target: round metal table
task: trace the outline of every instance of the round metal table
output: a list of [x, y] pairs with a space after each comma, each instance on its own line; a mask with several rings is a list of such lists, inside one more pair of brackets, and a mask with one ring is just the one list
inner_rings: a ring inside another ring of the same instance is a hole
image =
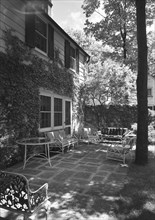
[[[49, 145], [54, 143], [54, 141], [50, 141], [45, 138], [41, 137], [37, 137], [33, 138], [27, 138], [16, 141], [18, 145], [23, 145], [24, 147], [24, 162], [23, 169], [24, 169], [28, 160], [36, 156], [39, 156], [47, 159], [49, 163], [50, 167], [51, 166], [50, 155], [50, 150], [49, 147], [51, 146]], [[44, 152], [40, 151], [42, 146], [44, 148]]]

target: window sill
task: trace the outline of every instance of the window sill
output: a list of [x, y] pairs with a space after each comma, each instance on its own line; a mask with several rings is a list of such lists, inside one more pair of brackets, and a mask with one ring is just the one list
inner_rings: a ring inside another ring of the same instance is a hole
[[45, 57], [48, 57], [47, 53], [43, 52], [43, 51], [36, 47], [34, 48], [35, 52], [38, 52]]
[[54, 126], [53, 129], [54, 130], [64, 129], [64, 127], [62, 126]]
[[40, 133], [45, 132], [51, 131], [51, 127], [46, 127], [48, 128], [39, 128], [39, 131]]

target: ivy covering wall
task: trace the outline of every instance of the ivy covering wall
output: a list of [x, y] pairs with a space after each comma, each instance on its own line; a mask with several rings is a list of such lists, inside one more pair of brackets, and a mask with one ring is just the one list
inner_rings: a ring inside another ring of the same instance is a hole
[[9, 137], [9, 141], [11, 141], [11, 136], [13, 141], [18, 138], [37, 135], [38, 131], [39, 123], [39, 88], [49, 89], [58, 94], [67, 96], [73, 99], [75, 90], [73, 74], [63, 67], [60, 59], [59, 58], [59, 52], [55, 50], [55, 60], [44, 60], [35, 55], [32, 50], [25, 45], [14, 35], [12, 30], [9, 30], [4, 33], [4, 37], [6, 48], [6, 54], [0, 52], [0, 60], [1, 62], [0, 69], [0, 129], [1, 137]]

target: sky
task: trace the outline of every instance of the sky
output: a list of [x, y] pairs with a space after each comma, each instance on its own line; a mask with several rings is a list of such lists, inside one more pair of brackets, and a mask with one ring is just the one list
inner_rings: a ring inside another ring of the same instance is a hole
[[[61, 27], [65, 29], [68, 27], [79, 30], [83, 29], [86, 17], [85, 16], [81, 7], [82, 3], [83, 5], [83, 0], [52, 0], [53, 5], [52, 12], [52, 17]], [[100, 17], [101, 19], [101, 16], [100, 15], [96, 13], [93, 18], [91, 19], [96, 20]]]
[[55, 21], [63, 28], [69, 27], [71, 28], [78, 29], [82, 29], [84, 26], [85, 18], [85, 14], [84, 16], [83, 11], [81, 7], [83, 0], [52, 0], [53, 5], [52, 12], [52, 16]]
[[[70, 28], [81, 30], [84, 28], [84, 24], [86, 19], [84, 12], [83, 14], [83, 10], [81, 7], [83, 3], [84, 0], [52, 0], [53, 5], [52, 10], [52, 17], [63, 29]], [[90, 22], [91, 20], [94, 22], [100, 21], [100, 20], [104, 18], [99, 14], [100, 12], [104, 17], [104, 14], [102, 8], [98, 9], [98, 11], [99, 13], [94, 13], [89, 20]], [[155, 26], [154, 28], [153, 25], [148, 29], [154, 29], [155, 31]]]

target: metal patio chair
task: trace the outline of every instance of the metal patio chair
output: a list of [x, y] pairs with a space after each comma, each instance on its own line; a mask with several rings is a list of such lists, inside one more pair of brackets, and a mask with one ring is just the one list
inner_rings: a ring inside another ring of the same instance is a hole
[[120, 165], [124, 166], [127, 166], [126, 161], [127, 154], [128, 156], [129, 154], [132, 160], [132, 156], [131, 151], [133, 147], [136, 143], [136, 136], [133, 137], [126, 137], [123, 139], [121, 144], [114, 143], [110, 145], [109, 146], [107, 150], [106, 157], [108, 159], [116, 160], [121, 162], [124, 163]]

